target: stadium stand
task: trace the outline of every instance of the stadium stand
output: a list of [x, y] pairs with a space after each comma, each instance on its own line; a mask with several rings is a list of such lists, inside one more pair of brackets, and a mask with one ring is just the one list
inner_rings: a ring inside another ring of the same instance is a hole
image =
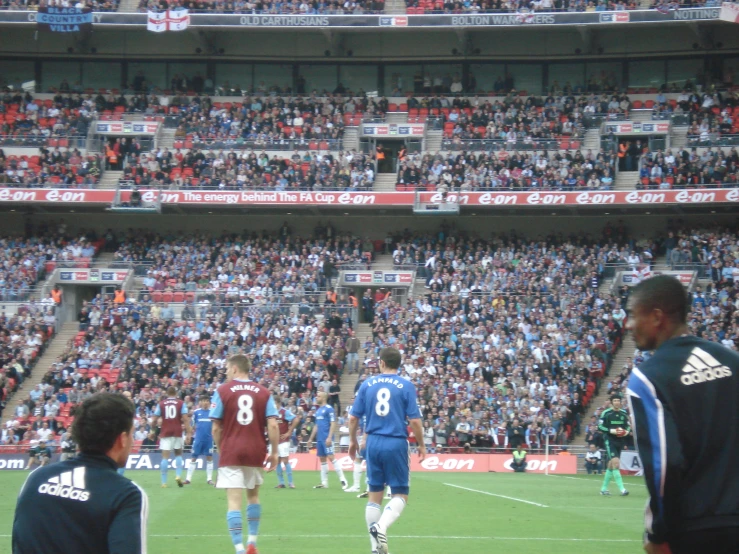
[[[309, 2], [305, 1], [297, 3], [282, 2], [278, 0], [266, 0], [226, 2], [219, 0], [186, 0], [180, 4], [193, 13], [208, 12], [231, 14], [268, 14], [325, 15], [358, 15], [370, 13], [382, 13], [384, 9], [384, 0], [352, 0], [329, 2]], [[161, 3], [153, 0], [140, 0], [139, 11], [156, 10], [161, 8]]]
[[0, 102], [0, 146], [12, 146], [35, 147], [47, 145], [51, 147], [76, 147], [83, 146], [90, 122], [90, 114], [81, 108], [83, 103], [57, 102], [50, 99], [45, 100], [35, 99], [28, 93], [24, 95], [5, 93]]
[[503, 150], [498, 152], [484, 153], [467, 152], [419, 156], [411, 156], [411, 160], [403, 163], [399, 171], [396, 190], [434, 190], [462, 192], [496, 190], [610, 190], [613, 184], [614, 157], [602, 149], [596, 154], [589, 150], [584, 156], [580, 150], [562, 153], [532, 152], [510, 152]]
[[642, 155], [637, 188], [643, 189], [702, 188], [736, 187], [739, 182], [739, 154], [734, 146], [730, 150], [706, 148], [699, 153], [696, 147], [675, 152], [671, 150], [653, 152], [649, 151]]
[[258, 153], [241, 150], [227, 152], [201, 151], [197, 148], [184, 153], [178, 149], [171, 153], [166, 148], [157, 152], [128, 158], [123, 173], [121, 184], [125, 186], [154, 186], [179, 189], [254, 190], [292, 191], [299, 190], [331, 190], [354, 191], [371, 190], [375, 178], [374, 167], [371, 157], [353, 152], [340, 152], [336, 157], [327, 151], [317, 152], [311, 149], [301, 152], [295, 150], [290, 158], [271, 157], [265, 152]]

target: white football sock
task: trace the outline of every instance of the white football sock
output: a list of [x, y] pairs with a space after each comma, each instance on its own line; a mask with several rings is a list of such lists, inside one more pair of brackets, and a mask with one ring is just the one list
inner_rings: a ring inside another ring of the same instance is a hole
[[341, 482], [345, 481], [345, 477], [343, 471], [339, 465], [337, 464], [335, 460], [332, 463], [332, 464], [337, 475], [340, 481]]
[[[381, 509], [380, 505], [373, 503], [368, 503], [365, 510], [365, 519], [368, 529], [374, 524], [378, 522], [381, 516]], [[371, 534], [370, 537], [371, 547], [373, 551], [377, 549], [377, 542]]]
[[378, 523], [386, 532], [400, 516], [404, 509], [406, 504], [402, 497], [396, 496], [391, 499], [386, 505]]
[[322, 485], [327, 486], [328, 484], [328, 463], [321, 463], [321, 481]]
[[186, 480], [191, 481], [197, 462], [197, 460], [191, 460], [191, 462], [188, 467], [187, 471], [187, 475]]
[[359, 488], [361, 484], [362, 464], [355, 461], [353, 471], [353, 487]]
[[211, 460], [206, 463], [206, 471], [207, 479], [208, 481], [212, 481], [214, 466], [214, 462]]

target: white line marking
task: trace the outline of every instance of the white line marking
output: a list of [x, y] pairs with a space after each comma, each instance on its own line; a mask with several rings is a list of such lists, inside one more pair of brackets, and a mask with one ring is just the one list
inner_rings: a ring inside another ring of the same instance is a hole
[[[561, 475], [549, 475], [549, 477], [554, 477], [574, 480], [578, 480], [587, 481], [593, 483], [597, 483], [603, 479], [599, 478], [602, 476], [597, 476], [599, 479], [594, 478], [593, 479], [578, 477], [573, 477]], [[625, 482], [636, 485], [643, 482], [643, 480], [639, 479], [633, 481], [624, 479]]]
[[459, 489], [491, 496], [511, 500], [528, 504], [544, 508], [546, 508], [549, 506], [538, 503], [517, 498], [492, 493], [475, 489], [469, 488], [447, 483], [444, 483], [444, 485]]
[[[612, 543], [641, 543], [641, 540], [631, 539], [610, 539], [588, 538], [565, 538], [559, 537], [555, 538], [539, 537], [508, 537], [486, 536], [440, 536], [418, 535], [393, 535], [392, 539], [411, 539], [416, 540], [420, 539], [437, 540], [481, 540], [504, 541], [542, 541], [567, 542]], [[366, 539], [367, 535], [331, 535], [325, 534], [303, 535], [284, 535], [260, 534], [259, 538], [276, 538], [284, 540], [295, 539], [318, 539], [322, 538], [337, 539]], [[157, 534], [148, 536], [154, 538], [223, 538], [226, 534], [180, 534], [166, 535]], [[8, 538], [12, 535], [0, 535], [1, 538]]]

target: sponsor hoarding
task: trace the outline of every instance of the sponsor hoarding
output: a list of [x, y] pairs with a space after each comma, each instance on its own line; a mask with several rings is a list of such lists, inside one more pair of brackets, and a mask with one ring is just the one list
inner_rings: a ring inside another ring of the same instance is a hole
[[[642, 191], [571, 191], [487, 192], [453, 193], [447, 195], [447, 201], [464, 206], [530, 206], [551, 207], [555, 206], [658, 205], [683, 204], [690, 205], [739, 202], [739, 188], [699, 189]], [[254, 205], [291, 205], [353, 207], [395, 206], [414, 206], [415, 192], [302, 192], [250, 191], [161, 191], [162, 205], [231, 205], [235, 206]], [[0, 188], [0, 203], [57, 204], [91, 204], [110, 205], [115, 196], [115, 190]], [[419, 201], [426, 203], [441, 203], [441, 193], [422, 192]], [[143, 202], [153, 202], [158, 199], [159, 191], [141, 190]], [[122, 191], [121, 201], [128, 201], [131, 192]]]

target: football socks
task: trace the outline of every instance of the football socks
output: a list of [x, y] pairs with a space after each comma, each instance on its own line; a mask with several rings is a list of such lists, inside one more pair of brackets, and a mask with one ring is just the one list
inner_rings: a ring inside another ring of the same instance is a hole
[[249, 504], [247, 507], [248, 535], [247, 543], [256, 545], [260, 522], [261, 512], [261, 504]]
[[229, 532], [236, 552], [244, 551], [242, 528], [242, 515], [240, 511], [227, 511], [227, 520]]

